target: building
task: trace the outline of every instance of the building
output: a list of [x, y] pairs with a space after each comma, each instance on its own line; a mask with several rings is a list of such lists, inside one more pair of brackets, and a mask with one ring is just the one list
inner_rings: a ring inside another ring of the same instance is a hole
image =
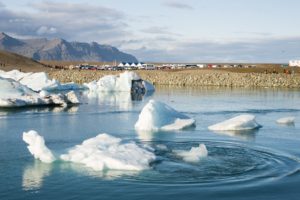
[[292, 67], [300, 67], [300, 60], [290, 60], [289, 62], [289, 66]]

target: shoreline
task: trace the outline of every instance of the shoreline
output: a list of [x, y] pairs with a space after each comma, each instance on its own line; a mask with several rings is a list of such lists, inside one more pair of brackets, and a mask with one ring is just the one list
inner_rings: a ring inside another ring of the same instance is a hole
[[[275, 74], [253, 73], [241, 73], [218, 70], [193, 70], [171, 71], [153, 71], [139, 70], [134, 72], [139, 74], [141, 78], [150, 82], [155, 85], [178, 86], [214, 86], [237, 87], [262, 87], [275, 88], [279, 87], [286, 88], [300, 88], [300, 73], [292, 74], [285, 74], [281, 73]], [[106, 75], [119, 74], [124, 71], [110, 71], [68, 70], [56, 70], [54, 71], [49, 71], [48, 73], [50, 77], [58, 80], [62, 82], [74, 82], [80, 84], [86, 83], [91, 81], [96, 80]]]

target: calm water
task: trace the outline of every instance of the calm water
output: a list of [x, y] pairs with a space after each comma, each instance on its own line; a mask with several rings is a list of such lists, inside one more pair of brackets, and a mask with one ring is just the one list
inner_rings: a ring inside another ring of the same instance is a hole
[[[67, 109], [53, 108], [6, 110], [0, 110], [0, 199], [142, 199], [252, 199], [300, 199], [300, 95], [300, 90], [245, 89], [206, 88], [159, 88], [152, 96], [144, 97], [142, 101], [131, 101], [127, 94], [109, 95], [82, 94], [83, 105]], [[77, 164], [58, 162], [51, 164], [44, 164], [33, 159], [22, 140], [22, 131], [37, 130], [44, 137], [49, 148], [56, 153], [60, 153], [84, 140], [104, 132], [121, 138], [125, 140], [133, 140], [141, 144], [147, 144], [154, 148], [158, 159], [152, 164], [151, 169], [141, 172], [110, 171], [96, 172]], [[162, 101], [196, 119], [197, 123], [196, 128], [182, 131], [152, 134], [138, 133], [133, 128], [135, 123], [142, 108], [150, 98]], [[216, 133], [208, 131], [207, 127], [213, 124], [243, 113], [249, 113], [257, 116], [257, 122], [264, 126], [260, 130], [245, 132], [222, 132]], [[198, 163], [190, 164], [175, 156], [173, 150], [187, 150], [200, 144], [205, 143], [209, 152], [209, 156]], [[275, 123], [276, 119], [288, 116], [296, 116], [295, 126], [283, 126]]]

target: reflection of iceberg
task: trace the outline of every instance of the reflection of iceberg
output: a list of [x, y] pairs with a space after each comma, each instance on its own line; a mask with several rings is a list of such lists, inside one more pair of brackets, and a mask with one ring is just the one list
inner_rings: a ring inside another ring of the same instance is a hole
[[276, 121], [278, 124], [291, 125], [293, 125], [295, 122], [295, 117], [283, 117], [285, 118], [281, 118]]
[[14, 70], [7, 72], [0, 70], [0, 77], [13, 79], [13, 80], [17, 81], [31, 89], [35, 91], [48, 90], [48, 91], [57, 90], [74, 90], [83, 89], [84, 87], [77, 85], [79, 84], [71, 83], [61, 84], [60, 82], [54, 79], [50, 79], [46, 73], [45, 72], [41, 72], [33, 73], [32, 72], [28, 73], [24, 73], [17, 70]]
[[177, 150], [173, 152], [176, 153], [177, 156], [182, 157], [184, 161], [189, 162], [199, 162], [201, 158], [203, 158], [207, 157], [208, 153], [206, 146], [203, 144], [201, 144], [197, 147], [192, 147], [191, 150], [186, 151], [184, 150]]
[[[148, 169], [151, 162], [155, 159], [155, 155], [150, 151], [145, 148], [140, 147], [134, 142], [123, 143], [121, 139], [111, 136], [107, 134], [99, 134], [98, 136], [85, 140], [81, 145], [77, 145], [69, 150], [66, 154], [62, 154], [59, 158], [64, 161], [72, 162], [82, 164], [92, 169], [97, 171], [101, 171], [109, 169], [116, 170], [134, 170], [138, 171], [141, 170]], [[29, 144], [28, 149], [35, 158], [48, 163], [53, 162], [55, 159], [52, 152], [46, 147], [44, 139], [37, 132], [33, 131], [29, 131], [28, 133], [24, 132], [23, 136], [23, 140], [28, 144]]]
[[227, 131], [212, 131], [217, 134], [224, 135], [232, 137], [234, 137], [244, 140], [250, 141], [255, 139], [256, 133], [260, 130], [256, 129], [251, 129], [253, 130], [243, 130]]
[[69, 171], [71, 170], [81, 174], [95, 178], [99, 178], [105, 180], [113, 180], [126, 176], [135, 176], [139, 174], [141, 172], [130, 170], [132, 171], [124, 170], [108, 170], [96, 171], [91, 168], [88, 168], [82, 165], [78, 165], [77, 163], [64, 162], [59, 164], [60, 168], [60, 169], [64, 171]]
[[195, 125], [195, 120], [190, 118], [187, 116], [183, 114], [178, 112], [164, 103], [152, 100], [150, 100], [147, 105], [143, 108], [139, 116], [139, 118], [135, 125], [136, 130], [153, 131], [157, 131], [161, 130], [163, 131], [174, 130], [178, 130], [193, 126]]
[[[174, 134], [171, 134], [172, 133], [174, 132], [160, 131], [155, 131], [143, 130], [139, 130], [137, 129], [136, 131], [138, 139], [141, 141], [152, 141], [159, 140], [168, 141], [174, 139]], [[170, 134], [168, 134], [169, 132]]]
[[75, 93], [72, 91], [66, 94], [50, 94], [45, 95], [45, 92], [38, 93], [23, 85], [18, 82], [11, 79], [1, 78], [0, 76], [0, 107], [19, 107], [30, 106], [53, 105], [59, 105], [64, 106], [68, 104], [78, 104], [79, 101]]
[[240, 115], [238, 116], [222, 122], [208, 127], [209, 130], [218, 131], [228, 131], [243, 130], [247, 130], [256, 129], [261, 127], [255, 120], [255, 116], [253, 115]]
[[128, 110], [132, 109], [132, 105], [131, 94], [127, 92], [100, 92], [100, 93], [93, 91], [86, 91], [87, 97], [90, 99], [96, 99], [100, 105], [101, 104], [106, 103], [110, 105], [115, 105], [119, 107], [120, 109], [124, 110]]
[[47, 164], [37, 161], [34, 162], [34, 163], [25, 168], [24, 172], [23, 170], [23, 175], [22, 184], [23, 190], [36, 190], [42, 187], [43, 182], [44, 178], [50, 175], [52, 169], [52, 165], [51, 164]]

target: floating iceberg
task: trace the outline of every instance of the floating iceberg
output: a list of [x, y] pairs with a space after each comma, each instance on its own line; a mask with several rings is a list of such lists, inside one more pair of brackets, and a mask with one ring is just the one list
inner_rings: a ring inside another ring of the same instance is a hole
[[36, 92], [27, 87], [12, 79], [0, 78], [0, 107], [19, 107], [30, 106], [53, 105], [57, 105], [64, 106], [68, 104], [78, 104], [79, 101], [76, 95], [73, 91], [70, 92], [65, 95], [61, 94], [49, 94], [43, 91], [39, 93]]
[[[122, 139], [114, 137], [107, 134], [100, 134], [97, 136], [83, 141], [83, 143], [72, 148], [65, 154], [60, 155], [59, 158], [64, 161], [78, 163], [82, 164], [97, 171], [101, 171], [106, 169], [121, 170], [133, 170], [137, 171], [141, 170], [148, 169], [150, 164], [155, 158], [154, 153], [145, 148], [139, 147], [136, 143], [132, 142], [126, 143], [122, 143]], [[23, 132], [23, 140], [28, 144], [29, 144], [28, 148], [30, 152], [35, 158], [47, 163], [54, 162], [55, 158], [50, 150], [46, 147], [44, 139], [37, 132], [33, 131]]]
[[73, 148], [66, 154], [60, 156], [61, 160], [68, 161], [83, 164], [95, 170], [100, 171], [105, 169], [122, 170], [141, 170], [148, 169], [150, 162], [155, 159], [155, 155], [151, 152], [138, 146], [136, 143], [132, 142], [124, 144], [121, 143], [121, 139], [111, 136], [107, 134], [100, 134], [93, 138], [85, 140], [81, 145], [78, 145]]
[[156, 101], [154, 100], [150, 100], [147, 105], [143, 108], [139, 116], [139, 118], [135, 125], [136, 130], [149, 131], [156, 131], [163, 130], [161, 131], [180, 130], [189, 127], [194, 126], [195, 124], [195, 120], [190, 118], [187, 116], [183, 114], [178, 112], [169, 106], [161, 102]]
[[278, 124], [294, 124], [295, 122], [295, 117], [283, 117], [285, 118], [281, 118], [276, 121]]
[[209, 130], [218, 131], [228, 131], [245, 130], [249, 130], [256, 129], [262, 127], [255, 121], [255, 117], [254, 115], [250, 115], [244, 114], [246, 115], [240, 115], [238, 116], [225, 121], [208, 127]]
[[187, 151], [181, 150], [173, 151], [175, 152], [177, 156], [182, 157], [184, 161], [189, 162], [199, 162], [201, 158], [203, 158], [207, 157], [208, 153], [206, 146], [204, 144], [200, 144], [199, 147], [192, 147], [191, 150]]
[[50, 79], [46, 73], [45, 72], [41, 72], [33, 73], [32, 72], [28, 73], [21, 72], [17, 70], [14, 70], [7, 72], [0, 70], [0, 77], [5, 78], [9, 78], [19, 82], [22, 84], [35, 91], [39, 91], [44, 90], [51, 91], [58, 90], [56, 91], [65, 90], [73, 90], [84, 89], [84, 87], [74, 83], [70, 83], [62, 84], [58, 81], [54, 79]]
[[55, 158], [51, 151], [49, 150], [45, 144], [44, 138], [41, 136], [35, 131], [31, 130], [31, 131], [23, 133], [23, 139], [28, 145], [27, 149], [28, 147], [29, 152], [33, 155], [35, 159], [38, 159], [43, 162], [48, 163], [55, 161]]
[[86, 86], [90, 91], [105, 92], [124, 92], [141, 93], [145, 93], [145, 91], [152, 91], [154, 90], [154, 86], [150, 83], [146, 81], [143, 81], [135, 72], [131, 72], [125, 71], [126, 72], [120, 74], [119, 76], [113, 75], [108, 75], [101, 78], [97, 81], [93, 81], [89, 83], [85, 83], [84, 86]]

